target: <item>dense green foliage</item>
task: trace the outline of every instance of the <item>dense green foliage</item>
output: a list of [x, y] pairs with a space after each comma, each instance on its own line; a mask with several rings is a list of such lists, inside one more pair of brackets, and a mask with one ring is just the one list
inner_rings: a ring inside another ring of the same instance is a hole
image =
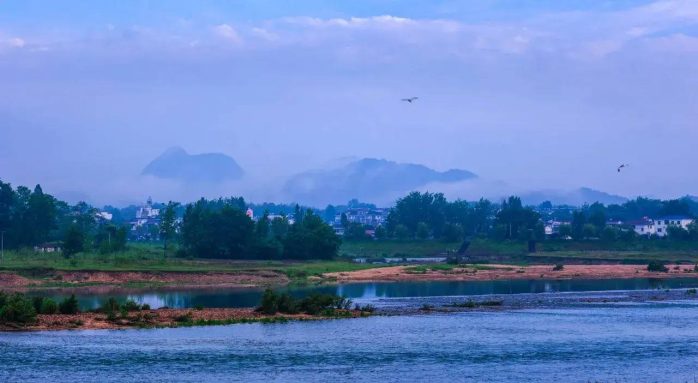
[[286, 218], [276, 218], [270, 222], [265, 213], [256, 223], [244, 213], [245, 201], [239, 198], [210, 201], [203, 199], [186, 206], [181, 228], [181, 241], [184, 253], [191, 256], [205, 258], [248, 259], [329, 259], [336, 256], [341, 241], [335, 234], [332, 228], [310, 210], [304, 211], [297, 207], [294, 215], [295, 221], [292, 225]]
[[493, 207], [489, 201], [483, 199], [473, 204], [460, 200], [448, 202], [442, 193], [427, 193], [413, 192], [398, 200], [388, 216], [386, 226], [387, 236], [403, 240], [413, 238], [435, 238], [453, 241], [461, 240], [464, 235], [472, 235], [487, 232], [491, 224]]
[[69, 297], [64, 299], [58, 306], [58, 309], [61, 314], [75, 314], [80, 312], [79, 305], [77, 300], [74, 294]]
[[264, 293], [257, 311], [270, 315], [278, 313], [292, 314], [305, 313], [311, 315], [316, 315], [320, 314], [327, 315], [332, 315], [335, 310], [349, 310], [352, 304], [351, 300], [340, 296], [325, 294], [314, 294], [304, 298], [300, 299], [295, 298], [287, 293], [278, 294], [271, 289], [267, 289]]
[[36, 319], [37, 312], [31, 299], [22, 294], [18, 293], [8, 295], [1, 291], [0, 292], [0, 323], [8, 323], [24, 325], [34, 323]]
[[653, 261], [648, 264], [647, 269], [648, 271], [653, 272], [668, 272], [668, 269], [663, 262], [657, 261]]
[[6, 249], [30, 248], [46, 242], [63, 242], [67, 247], [66, 255], [71, 255], [89, 249], [94, 249], [104, 253], [123, 250], [126, 245], [126, 228], [113, 225], [98, 218], [96, 214], [97, 210], [83, 202], [72, 206], [45, 193], [39, 184], [32, 190], [21, 185], [14, 190], [11, 185], [0, 181], [0, 231], [4, 232], [4, 245]]

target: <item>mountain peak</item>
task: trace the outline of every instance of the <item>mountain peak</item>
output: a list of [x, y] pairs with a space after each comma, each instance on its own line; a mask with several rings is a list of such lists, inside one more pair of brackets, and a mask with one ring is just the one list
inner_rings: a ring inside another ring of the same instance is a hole
[[217, 183], [225, 181], [238, 179], [242, 177], [243, 171], [233, 158], [221, 153], [206, 153], [191, 155], [186, 152], [183, 148], [176, 146], [167, 149], [162, 154], [152, 161], [143, 169], [142, 174], [154, 176], [158, 178], [176, 180], [184, 182], [211, 183]]
[[420, 164], [400, 163], [384, 159], [372, 158], [360, 158], [337, 168], [311, 171], [298, 174], [289, 179], [285, 186], [285, 191], [290, 194], [292, 198], [300, 202], [320, 205], [328, 203], [335, 203], [355, 198], [365, 201], [377, 202], [389, 200], [401, 193], [405, 193], [435, 182], [450, 183], [476, 178], [475, 174], [466, 170], [452, 169], [445, 172], [436, 171]]

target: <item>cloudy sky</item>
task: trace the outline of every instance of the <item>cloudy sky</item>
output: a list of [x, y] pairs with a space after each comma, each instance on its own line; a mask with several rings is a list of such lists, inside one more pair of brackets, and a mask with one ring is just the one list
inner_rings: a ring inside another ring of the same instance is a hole
[[[171, 189], [138, 177], [143, 166], [170, 146], [181, 146], [191, 153], [222, 152], [233, 156], [249, 174], [246, 185], [230, 186], [229, 194], [246, 194], [253, 199], [273, 198], [263, 192], [288, 175], [347, 156], [372, 157], [425, 164], [436, 169], [463, 168], [513, 190], [590, 187], [628, 196], [645, 195], [664, 197], [698, 193], [695, 153], [698, 141], [698, 0], [623, 1], [495, 0], [471, 1], [424, 0], [326, 1], [315, 0], [185, 1], [78, 1], [0, 0], [0, 178], [15, 184], [41, 184], [51, 192], [85, 192], [93, 201], [119, 203], [154, 195], [163, 199], [177, 197]], [[632, 164], [626, 173], [617, 174], [614, 167], [623, 162]], [[413, 105], [399, 102], [400, 97], [420, 96]]]

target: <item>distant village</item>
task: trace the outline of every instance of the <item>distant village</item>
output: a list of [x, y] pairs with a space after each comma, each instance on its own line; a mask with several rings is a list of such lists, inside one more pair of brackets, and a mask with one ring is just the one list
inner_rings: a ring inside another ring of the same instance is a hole
[[[371, 206], [365, 207], [348, 207], [337, 212], [332, 217], [323, 217], [327, 223], [332, 226], [337, 236], [344, 236], [347, 222], [364, 226], [366, 237], [375, 238], [376, 229], [381, 226], [385, 226], [390, 212], [390, 208], [379, 208]], [[606, 225], [623, 231], [632, 230], [639, 236], [667, 237], [670, 227], [678, 227], [687, 230], [694, 221], [692, 217], [680, 215], [667, 215], [669, 216], [645, 217], [639, 220], [620, 221], [616, 220], [607, 220]], [[129, 236], [129, 241], [159, 241], [160, 210], [149, 197], [146, 202], [135, 209], [135, 217], [128, 221], [130, 229]], [[573, 238], [560, 233], [561, 228], [572, 224], [571, 220], [564, 220], [553, 218], [560, 215], [568, 215], [577, 208], [572, 206], [544, 207], [537, 206], [533, 209], [539, 213], [544, 224], [546, 237], [550, 238], [569, 239]], [[273, 213], [268, 213], [267, 217], [270, 221], [276, 218], [286, 218], [290, 224], [294, 223], [293, 214]], [[246, 211], [247, 216], [257, 222], [263, 215], [261, 211], [255, 211], [252, 207], [248, 207]], [[98, 211], [97, 216], [98, 220], [109, 221], [113, 220], [113, 213], [105, 211]], [[182, 222], [180, 217], [177, 222]], [[494, 215], [490, 218], [494, 219]]]

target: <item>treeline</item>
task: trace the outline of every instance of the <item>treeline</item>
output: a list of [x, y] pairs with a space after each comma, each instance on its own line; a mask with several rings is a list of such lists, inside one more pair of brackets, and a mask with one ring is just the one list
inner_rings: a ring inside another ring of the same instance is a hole
[[83, 202], [73, 205], [57, 199], [50, 194], [44, 193], [40, 185], [36, 185], [33, 190], [23, 186], [13, 189], [11, 184], [0, 181], [0, 231], [4, 232], [4, 248], [13, 249], [36, 246], [48, 242], [62, 242], [64, 254], [68, 255], [87, 250], [97, 250], [103, 252], [110, 252], [122, 250], [126, 245], [127, 227], [117, 226], [97, 218], [97, 210]]
[[[641, 197], [623, 204], [606, 206], [600, 203], [575, 207], [555, 207], [549, 202], [536, 206], [525, 206], [519, 197], [512, 196], [496, 204], [483, 198], [472, 203], [462, 200], [448, 201], [442, 193], [412, 192], [397, 201], [388, 216], [385, 226], [375, 227], [375, 238], [380, 239], [439, 239], [447, 241], [458, 241], [471, 236], [488, 237], [495, 240], [546, 240], [544, 220], [563, 220], [570, 223], [559, 226], [559, 232], [551, 237], [570, 238], [579, 240], [595, 238], [610, 241], [635, 239], [637, 235], [629, 225], [608, 224], [636, 220], [646, 217], [656, 218], [675, 215], [695, 217], [698, 212], [698, 202], [688, 197], [674, 200], [654, 200]], [[694, 224], [686, 230], [679, 227], [669, 227], [669, 238], [681, 240], [698, 240], [698, 225]], [[343, 222], [346, 240], [366, 239], [365, 227], [355, 223]]]
[[448, 241], [459, 241], [468, 236], [490, 236], [501, 239], [535, 239], [544, 237], [544, 227], [537, 212], [529, 207], [524, 207], [519, 197], [510, 197], [497, 206], [484, 198], [472, 203], [462, 200], [448, 201], [442, 193], [413, 192], [398, 200], [388, 215], [385, 230], [376, 230], [376, 237], [384, 236], [399, 239], [422, 239], [433, 238]]
[[180, 229], [181, 252], [186, 255], [196, 257], [236, 259], [328, 259], [336, 256], [341, 242], [329, 225], [311, 210], [306, 210], [296, 207], [293, 217], [293, 224], [287, 217], [279, 217], [269, 220], [268, 213], [264, 213], [256, 222], [245, 214], [245, 204], [242, 198], [210, 200], [202, 199], [186, 206]]

